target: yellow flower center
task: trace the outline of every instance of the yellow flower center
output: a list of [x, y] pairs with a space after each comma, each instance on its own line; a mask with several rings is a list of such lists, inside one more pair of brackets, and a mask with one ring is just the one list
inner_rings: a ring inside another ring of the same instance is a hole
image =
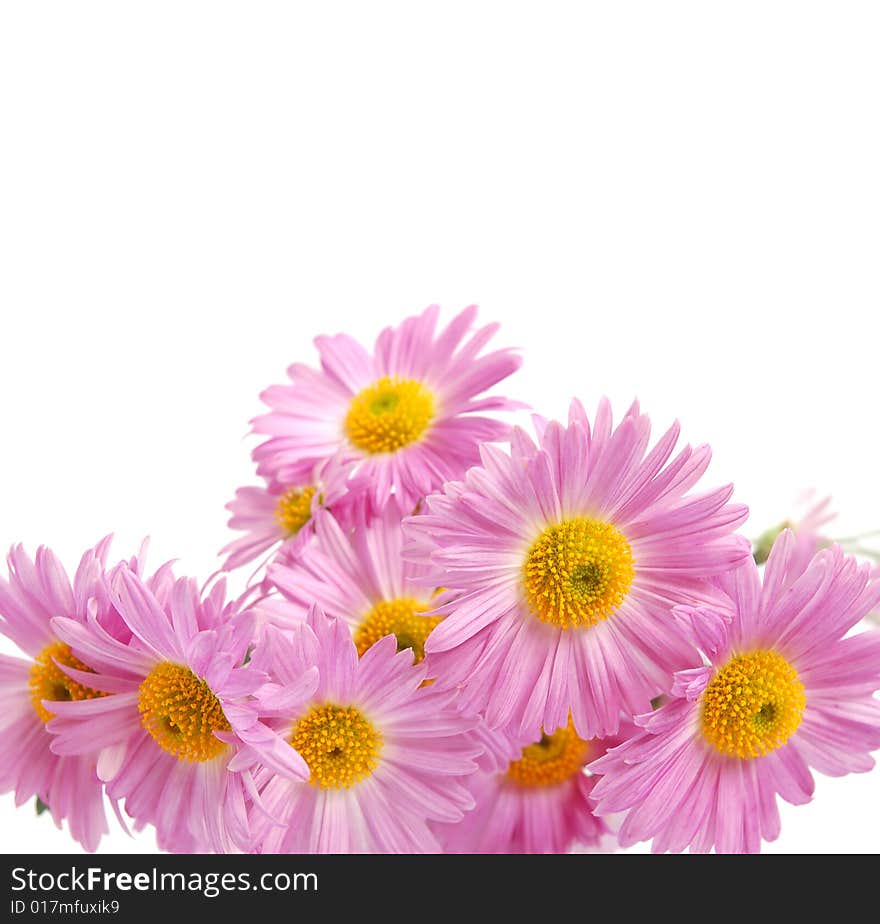
[[523, 583], [527, 601], [534, 615], [539, 619], [565, 629], [590, 627], [609, 617], [625, 599], [634, 578], [634, 564], [630, 543], [612, 524], [593, 518], [577, 517], [546, 527], [529, 551], [523, 567]]
[[139, 709], [142, 714], [142, 724], [161, 748], [182, 760], [202, 762], [218, 757], [228, 746], [214, 735], [214, 731], [229, 731], [231, 727], [216, 696], [205, 681], [199, 678], [187, 667], [166, 661], [158, 664], [141, 683], [139, 690]]
[[529, 787], [550, 786], [562, 783], [580, 772], [587, 759], [588, 743], [579, 738], [574, 730], [573, 724], [570, 719], [567, 727], [561, 728], [550, 735], [543, 734], [539, 741], [524, 748], [520, 759], [510, 764], [507, 771], [507, 776], [520, 785]]
[[355, 632], [354, 639], [359, 655], [363, 655], [375, 642], [388, 635], [396, 635], [398, 652], [408, 649], [412, 650], [415, 664], [421, 662], [424, 657], [424, 645], [429, 634], [443, 619], [439, 616], [422, 616], [431, 606], [411, 597], [403, 597], [387, 601], [378, 602], [367, 615]]
[[275, 515], [277, 521], [289, 536], [295, 536], [311, 517], [311, 502], [317, 488], [310, 486], [300, 488], [291, 488], [278, 498]]
[[796, 670], [788, 661], [772, 650], [760, 650], [747, 654], [735, 656], [717, 672], [702, 694], [702, 729], [705, 739], [722, 755], [747, 759], [762, 756], [782, 746], [800, 726], [806, 703], [805, 691]]
[[291, 745], [304, 759], [310, 770], [310, 784], [325, 789], [349, 788], [370, 776], [377, 766], [382, 746], [382, 735], [357, 708], [324, 704], [314, 707], [297, 722], [290, 741]]
[[435, 411], [435, 401], [430, 391], [418, 380], [393, 378], [385, 376], [361, 391], [352, 401], [345, 420], [345, 432], [354, 446], [370, 454], [391, 453], [421, 438], [433, 418]]
[[95, 672], [72, 654], [68, 645], [60, 641], [55, 641], [44, 648], [36, 658], [30, 672], [29, 687], [31, 700], [35, 710], [43, 722], [48, 722], [54, 715], [43, 706], [42, 700], [57, 701], [76, 701], [96, 698], [108, 695], [104, 692], [91, 689], [70, 678], [55, 662], [82, 671], [93, 673]]

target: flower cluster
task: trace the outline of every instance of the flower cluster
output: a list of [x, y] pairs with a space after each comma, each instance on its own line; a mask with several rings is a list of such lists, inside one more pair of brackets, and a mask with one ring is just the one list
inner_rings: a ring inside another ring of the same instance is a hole
[[474, 328], [476, 309], [466, 309], [439, 332], [433, 307], [380, 334], [371, 353], [346, 335], [316, 338], [321, 368], [293, 364], [287, 382], [261, 395], [269, 410], [253, 421], [257, 485], [240, 488], [230, 503], [230, 527], [243, 534], [223, 548], [223, 573], [249, 565], [250, 577], [239, 595], [228, 595], [225, 575], [202, 586], [166, 564], [151, 572], [143, 548], [131, 560], [111, 561], [109, 536], [85, 553], [71, 581], [52, 551], [12, 548], [0, 587], [0, 629], [26, 657], [0, 657], [0, 788], [21, 803], [36, 796], [88, 851], [99, 847], [109, 803], [122, 826], [154, 826], [160, 848], [181, 852], [558, 852], [613, 849], [649, 839], [655, 851], [753, 852], [780, 833], [777, 797], [797, 805], [812, 798], [812, 769], [833, 776], [870, 769], [880, 741], [880, 630], [852, 631], [880, 604], [880, 579], [872, 566], [819, 534], [830, 518], [822, 501], [793, 530], [790, 523], [762, 535], [756, 549], [739, 533], [748, 509], [731, 501], [733, 486], [705, 486], [710, 448], [679, 444], [677, 423], [652, 442], [650, 420], [634, 403], [616, 423], [607, 400], [592, 415], [575, 399], [564, 423], [533, 416], [530, 435], [507, 415], [526, 406], [488, 392], [519, 367], [514, 350], [486, 351], [498, 325]]

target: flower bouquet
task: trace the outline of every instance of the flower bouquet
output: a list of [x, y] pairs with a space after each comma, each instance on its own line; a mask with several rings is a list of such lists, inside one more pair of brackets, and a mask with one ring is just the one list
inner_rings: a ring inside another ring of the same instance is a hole
[[[779, 798], [796, 805], [811, 800], [814, 770], [834, 777], [869, 770], [880, 741], [880, 631], [861, 626], [880, 602], [880, 578], [862, 548], [827, 538], [828, 501], [812, 502], [800, 520], [766, 531], [754, 545], [741, 532], [748, 508], [731, 500], [733, 487], [708, 484], [709, 446], [679, 446], [678, 423], [652, 441], [650, 421], [635, 402], [616, 421], [606, 400], [591, 413], [575, 398], [564, 423], [536, 415], [513, 425], [528, 405], [491, 392], [520, 365], [516, 351], [488, 347], [498, 326], [475, 327], [476, 308], [467, 308], [438, 330], [439, 310], [435, 306], [380, 333], [371, 352], [346, 335], [317, 337], [319, 368], [297, 363], [261, 396], [268, 410], [252, 421], [257, 484], [239, 489], [228, 505], [237, 537], [224, 546], [219, 570], [204, 582], [176, 574], [173, 563], [149, 565], [146, 545], [118, 562], [108, 536], [86, 551], [71, 578], [51, 550], [12, 547], [0, 589], [0, 629], [23, 653], [0, 657], [0, 787], [22, 803], [33, 799], [89, 851], [108, 829], [105, 804], [127, 830], [154, 826], [159, 847], [173, 852], [336, 853], [555, 853], [623, 848], [647, 840], [654, 851], [756, 852], [780, 833]], [[226, 589], [230, 571], [242, 580], [235, 594]]]

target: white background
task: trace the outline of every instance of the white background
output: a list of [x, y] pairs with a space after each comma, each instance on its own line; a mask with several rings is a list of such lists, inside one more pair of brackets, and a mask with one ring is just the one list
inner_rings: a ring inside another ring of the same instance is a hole
[[[880, 178], [880, 17], [872, 3], [380, 3], [154, 3], [21, 3], [0, 6], [0, 440], [0, 543], [50, 544], [72, 570], [84, 548], [114, 530], [120, 556], [150, 533], [155, 562], [177, 556], [181, 571], [207, 577], [227, 536], [223, 505], [251, 475], [247, 421], [261, 409], [256, 395], [294, 360], [313, 361], [312, 336], [346, 330], [368, 343], [380, 328], [437, 301], [451, 314], [472, 301], [504, 325], [498, 342], [524, 347], [526, 366], [504, 387], [548, 415], [561, 415], [573, 394], [590, 406], [605, 392], [620, 412], [637, 395], [659, 427], [680, 418], [685, 439], [714, 446], [708, 483], [736, 481], [736, 498], [751, 505], [750, 535], [784, 517], [799, 490], [811, 486], [835, 495], [842, 533], [880, 527], [876, 384]], [[768, 851], [877, 852], [880, 847], [880, 771], [833, 781], [820, 777], [812, 805], [783, 809], [783, 835]], [[0, 850], [77, 850], [68, 836], [0, 797]], [[113, 834], [104, 850], [154, 850], [152, 837]]]

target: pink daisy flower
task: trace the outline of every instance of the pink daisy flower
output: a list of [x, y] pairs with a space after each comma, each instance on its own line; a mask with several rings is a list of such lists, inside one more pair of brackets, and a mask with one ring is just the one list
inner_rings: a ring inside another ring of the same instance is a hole
[[306, 483], [288, 485], [272, 480], [261, 486], [239, 487], [233, 500], [225, 506], [233, 514], [228, 523], [231, 529], [244, 531], [244, 535], [226, 545], [220, 553], [228, 555], [223, 565], [223, 571], [229, 571], [250, 562], [274, 549], [279, 549], [279, 554], [289, 559], [295, 559], [314, 534], [315, 514], [323, 508], [331, 508], [338, 517], [345, 519], [353, 497], [348, 491], [345, 481], [352, 465], [342, 466], [335, 458]]
[[153, 823], [160, 848], [178, 852], [210, 850], [225, 852], [249, 848], [251, 840], [245, 804], [252, 788], [249, 775], [229, 772], [229, 764], [239, 747], [257, 745], [276, 771], [305, 779], [309, 771], [298, 754], [278, 741], [273, 749], [274, 736], [261, 724], [246, 698], [269, 678], [244, 663], [254, 630], [251, 612], [238, 613], [236, 603], [224, 604], [225, 584], [220, 580], [203, 599], [194, 581], [184, 578], [177, 581], [164, 601], [155, 594], [129, 569], [122, 567], [110, 577], [116, 608], [132, 636], [128, 644], [121, 643], [90, 618], [86, 624], [63, 617], [51, 621], [57, 636], [81, 654], [95, 673], [86, 675], [67, 667], [70, 676], [110, 695], [58, 705], [49, 730], [58, 735], [51, 748], [62, 755], [99, 751], [98, 772], [112, 798], [122, 800], [137, 829]]
[[462, 707], [483, 712], [489, 724], [533, 740], [566, 725], [571, 711], [577, 734], [584, 740], [616, 732], [621, 712], [631, 715], [648, 710], [650, 700], [669, 686], [673, 670], [692, 661], [695, 650], [691, 628], [670, 618], [671, 606], [713, 595], [705, 579], [731, 568], [750, 554], [749, 543], [731, 532], [748, 514], [744, 506], [727, 504], [733, 489], [729, 486], [698, 495], [688, 495], [709, 464], [709, 448], [685, 448], [669, 462], [679, 431], [675, 424], [646, 455], [651, 424], [635, 404], [613, 430], [610, 406], [603, 400], [592, 428], [577, 400], [571, 406], [569, 426], [539, 421], [540, 441], [537, 447], [520, 429], [514, 430], [510, 455], [491, 445], [482, 446], [482, 467], [470, 468], [463, 482], [450, 483], [426, 500], [426, 514], [406, 520], [412, 560], [432, 566], [427, 579], [455, 593], [454, 607], [437, 607], [446, 616], [425, 643], [431, 673], [444, 685], [463, 682]]
[[880, 704], [872, 695], [880, 686], [880, 630], [845, 636], [880, 599], [880, 581], [870, 575], [870, 566], [845, 556], [837, 546], [819, 552], [804, 572], [790, 572], [796, 561], [796, 538], [786, 530], [773, 546], [761, 585], [756, 566], [751, 561], [721, 580], [731, 602], [725, 620], [707, 621], [687, 607], [682, 612], [700, 630], [709, 665], [677, 672], [669, 702], [652, 714], [636, 717], [642, 731], [590, 767], [604, 775], [593, 791], [599, 814], [627, 812], [619, 833], [622, 846], [653, 838], [654, 852], [674, 851], [758, 852], [762, 840], [774, 840], [781, 830], [776, 795], [793, 804], [809, 802], [814, 786], [810, 767], [830, 776], [867, 771], [875, 764], [869, 753], [880, 746]]
[[[46, 726], [64, 703], [73, 702], [92, 703], [104, 696], [86, 652], [63, 641], [52, 627], [52, 617], [63, 615], [82, 628], [90, 620], [115, 637], [126, 638], [126, 632], [107, 595], [104, 583], [104, 569], [110, 542], [109, 536], [83, 555], [72, 584], [53, 552], [40, 546], [33, 561], [20, 546], [13, 547], [8, 556], [9, 581], [0, 578], [0, 630], [28, 656], [27, 660], [0, 654], [0, 792], [14, 791], [17, 806], [36, 796], [47, 805], [58, 828], [66, 819], [71, 835], [91, 852], [108, 830], [103, 801], [103, 786], [96, 773], [97, 748], [92, 744], [78, 756], [60, 756], [49, 750], [52, 739]], [[150, 579], [160, 586], [165, 571]], [[131, 567], [140, 568], [138, 560]]]
[[457, 315], [441, 333], [434, 333], [440, 308], [432, 305], [422, 313], [380, 333], [372, 355], [349, 336], [317, 337], [321, 371], [296, 363], [287, 370], [293, 384], [268, 387], [261, 397], [271, 410], [253, 421], [254, 432], [271, 437], [253, 451], [259, 474], [286, 485], [308, 484], [315, 465], [335, 456], [346, 462], [358, 463], [349, 489], [364, 498], [372, 510], [381, 510], [393, 492], [404, 509], [412, 511], [421, 498], [478, 461], [478, 443], [503, 437], [509, 429], [500, 422], [480, 415], [485, 410], [511, 410], [521, 405], [501, 397], [476, 397], [519, 368], [520, 359], [507, 349], [479, 355], [499, 325], [485, 326], [466, 339], [477, 312], [473, 305]]
[[[307, 763], [311, 774], [306, 783], [260, 770], [260, 800], [253, 805], [251, 820], [259, 850], [266, 853], [415, 853], [439, 851], [440, 846], [430, 827], [431, 821], [456, 822], [474, 803], [464, 783], [475, 770], [480, 748], [469, 733], [478, 720], [461, 717], [454, 704], [455, 694], [424, 685], [425, 664], [414, 665], [408, 652], [398, 654], [393, 637], [384, 637], [359, 658], [346, 623], [313, 609], [304, 621], [284, 630], [268, 625], [252, 662], [278, 680], [277, 690], [267, 686], [258, 695], [261, 714]], [[303, 696], [298, 680], [313, 664], [318, 670], [318, 687], [311, 696]], [[243, 753], [240, 766], [248, 764]]]
[[549, 735], [543, 733], [539, 740], [516, 748], [512, 758], [500, 773], [480, 773], [471, 778], [470, 786], [477, 806], [457, 824], [435, 826], [445, 849], [455, 853], [567, 853], [574, 847], [598, 849], [613, 842], [610, 830], [603, 820], [594, 815], [590, 801], [595, 779], [584, 772], [584, 765], [604, 754], [608, 747], [621, 743], [618, 738], [583, 741], [570, 723]]
[[805, 569], [817, 551], [823, 547], [830, 545], [832, 541], [825, 533], [824, 528], [835, 519], [836, 515], [832, 508], [832, 500], [830, 495], [816, 500], [815, 492], [811, 490], [801, 495], [796, 502], [794, 516], [767, 530], [755, 541], [754, 558], [759, 565], [765, 563], [775, 541], [784, 529], [792, 529], [797, 540], [790, 570], [799, 574]]
[[329, 616], [342, 619], [350, 628], [360, 655], [381, 638], [394, 634], [398, 651], [411, 649], [416, 662], [423, 660], [425, 640], [441, 618], [429, 614], [439, 600], [433, 588], [425, 588], [423, 567], [405, 561], [402, 556], [401, 510], [393, 499], [381, 514], [366, 525], [362, 517], [356, 518], [352, 530], [344, 531], [330, 513], [317, 517], [315, 541], [293, 562], [276, 562], [268, 570], [269, 579], [295, 607], [296, 616], [303, 618], [312, 604], [317, 605]]

